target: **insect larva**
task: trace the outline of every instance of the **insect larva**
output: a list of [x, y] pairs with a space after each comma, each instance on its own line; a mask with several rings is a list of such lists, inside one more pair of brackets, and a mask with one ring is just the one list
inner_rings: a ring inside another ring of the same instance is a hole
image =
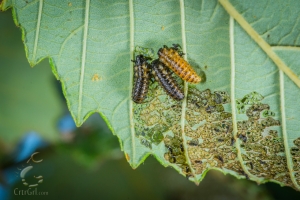
[[181, 100], [184, 98], [184, 94], [181, 90], [177, 83], [172, 77], [168, 68], [162, 63], [158, 60], [156, 60], [152, 62], [152, 73], [157, 81], [158, 81], [163, 88], [169, 96], [170, 95], [173, 99], [177, 100]]
[[146, 98], [148, 90], [149, 85], [150, 71], [147, 61], [147, 59], [142, 55], [137, 55], [136, 58], [135, 62], [134, 69], [134, 85], [132, 91], [132, 100], [136, 103], [142, 103], [145, 98]]
[[172, 70], [182, 79], [188, 82], [194, 83], [198, 83], [202, 80], [201, 79], [193, 69], [189, 63], [181, 57], [183, 53], [178, 51], [178, 46], [180, 45], [173, 45], [174, 47], [169, 48], [165, 45], [162, 49], [161, 47], [158, 52], [159, 60], [161, 62], [171, 69]]

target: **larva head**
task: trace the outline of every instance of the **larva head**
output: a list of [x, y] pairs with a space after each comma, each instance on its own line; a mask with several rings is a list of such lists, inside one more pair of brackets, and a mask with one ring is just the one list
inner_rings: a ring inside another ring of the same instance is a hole
[[172, 46], [171, 48], [178, 52], [179, 55], [181, 56], [185, 55], [184, 54], [182, 50], [182, 47], [178, 44], [173, 44], [173, 48]]
[[146, 58], [142, 55], [137, 55], [135, 61], [135, 65], [140, 66], [146, 61]]
[[159, 57], [160, 56], [164, 54], [163, 52], [167, 50], [168, 52], [170, 48], [168, 46], [164, 45], [163, 46], [163, 47], [159, 49], [157, 53]]
[[181, 46], [178, 44], [172, 44], [174, 49], [177, 50], [182, 50]]
[[178, 44], [173, 44], [173, 47], [169, 47], [165, 45], [162, 46], [164, 47], [159, 49], [157, 54], [158, 54], [159, 57], [164, 55], [166, 52], [170, 52], [177, 53], [181, 56], [185, 55], [184, 54], [180, 45]]
[[160, 59], [158, 59], [154, 60], [151, 64], [151, 69], [155, 68], [156, 67], [160, 67], [158, 66], [163, 64], [158, 60]]
[[163, 50], [163, 48], [160, 48], [157, 53], [158, 55], [159, 56], [160, 56]]

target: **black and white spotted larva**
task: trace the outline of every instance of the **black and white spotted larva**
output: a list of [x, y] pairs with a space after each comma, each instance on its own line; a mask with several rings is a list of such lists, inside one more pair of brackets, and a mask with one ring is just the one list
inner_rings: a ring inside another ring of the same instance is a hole
[[193, 69], [189, 63], [185, 60], [182, 57], [183, 53], [179, 51], [178, 50], [180, 46], [178, 45], [172, 45], [175, 47], [170, 47], [170, 48], [164, 45], [164, 47], [159, 49], [158, 53], [159, 59], [159, 61], [163, 63], [172, 70], [183, 80], [193, 83], [198, 83], [202, 80], [201, 79]]
[[184, 94], [181, 90], [177, 83], [173, 78], [171, 75], [170, 70], [162, 63], [158, 60], [154, 60], [151, 65], [152, 69], [152, 73], [157, 81], [158, 81], [163, 88], [169, 96], [176, 100], [181, 100], [184, 98]]
[[145, 98], [146, 98], [148, 91], [150, 75], [150, 70], [148, 65], [147, 60], [143, 55], [137, 55], [135, 61], [132, 61], [135, 63], [134, 68], [134, 83], [132, 91], [132, 100], [136, 103], [142, 103]]

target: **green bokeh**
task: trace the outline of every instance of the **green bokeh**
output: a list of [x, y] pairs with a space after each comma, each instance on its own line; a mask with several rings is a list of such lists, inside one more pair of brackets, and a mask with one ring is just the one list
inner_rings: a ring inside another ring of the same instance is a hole
[[39, 64], [32, 69], [29, 65], [25, 55], [24, 46], [21, 41], [21, 30], [14, 25], [11, 13], [11, 10], [0, 14], [0, 96], [0, 141], [5, 150], [12, 150], [15, 143], [28, 131], [35, 131], [41, 134], [44, 139], [51, 142], [56, 141], [59, 135], [56, 127], [58, 118], [63, 114], [63, 103], [56, 88], [56, 81], [46, 60]]

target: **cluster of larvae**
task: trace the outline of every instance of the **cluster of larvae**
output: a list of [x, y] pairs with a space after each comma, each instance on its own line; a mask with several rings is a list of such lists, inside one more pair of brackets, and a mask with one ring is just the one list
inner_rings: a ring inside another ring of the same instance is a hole
[[175, 100], [181, 100], [184, 98], [184, 94], [181, 88], [173, 78], [170, 69], [178, 75], [182, 80], [193, 83], [198, 83], [202, 80], [192, 68], [190, 64], [182, 57], [184, 55], [179, 48], [180, 47], [178, 44], [171, 47], [163, 46], [163, 48], [160, 48], [157, 53], [159, 58], [149, 63], [150, 58], [146, 57], [141, 54], [136, 56], [134, 68], [134, 84], [132, 94], [132, 100], [136, 103], [142, 103], [147, 96], [150, 79], [153, 76], [160, 84], [163, 88], [167, 94]]

